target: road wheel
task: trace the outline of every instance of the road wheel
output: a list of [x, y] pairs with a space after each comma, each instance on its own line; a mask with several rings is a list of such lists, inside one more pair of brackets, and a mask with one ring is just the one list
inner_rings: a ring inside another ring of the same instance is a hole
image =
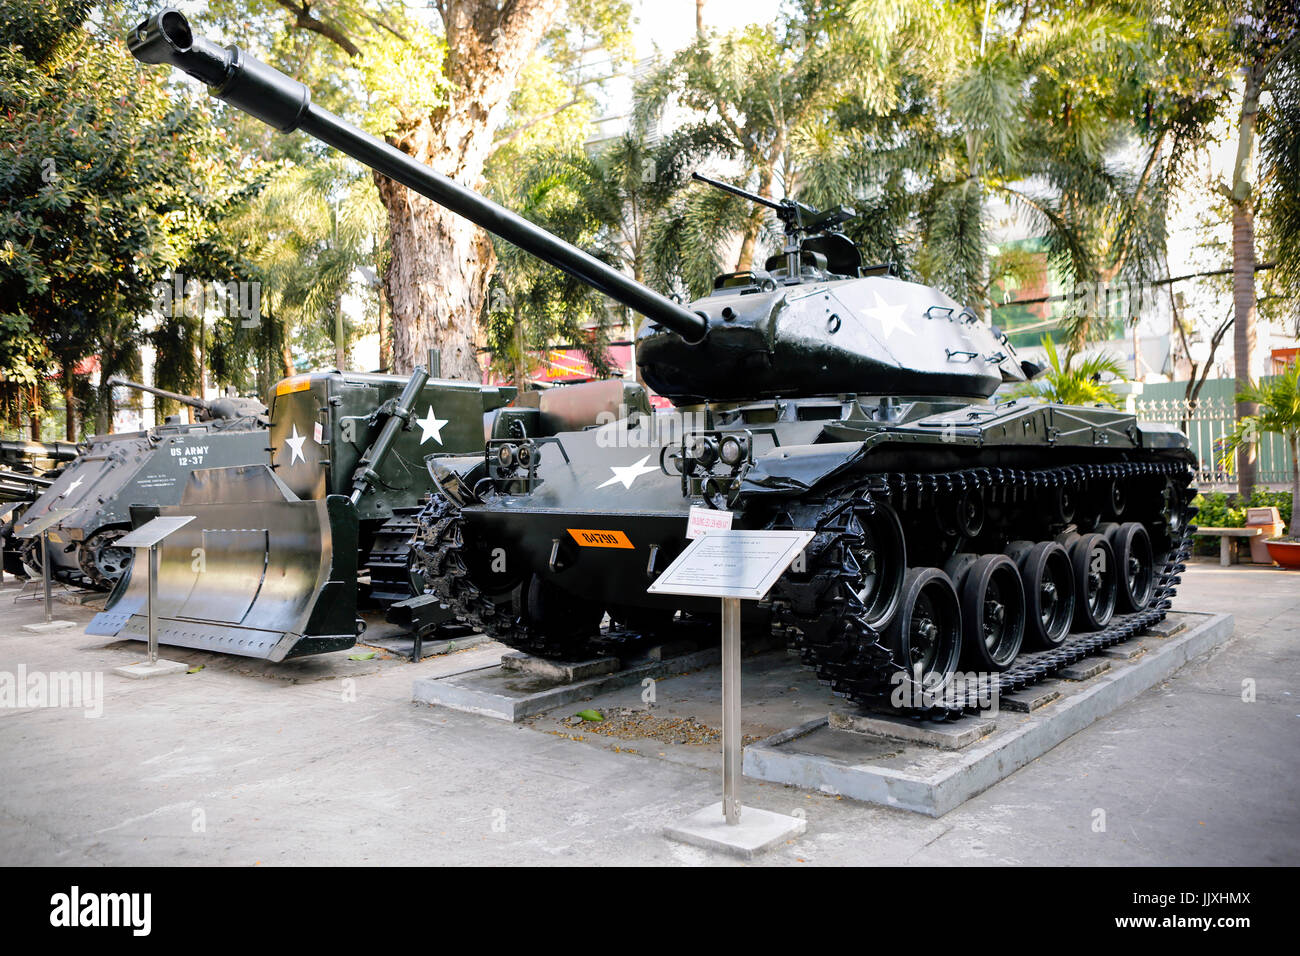
[[1073, 569], [1076, 594], [1075, 622], [1077, 629], [1089, 631], [1100, 630], [1108, 624], [1115, 610], [1118, 586], [1115, 553], [1104, 536], [1094, 533], [1080, 536], [1071, 546], [1070, 558]]
[[965, 576], [960, 588], [961, 611], [963, 623], [962, 658], [966, 669], [985, 672], [1005, 670], [1014, 661], [1020, 650], [1025, 634], [1026, 605], [1023, 586], [1016, 564], [1002, 553], [980, 556]]

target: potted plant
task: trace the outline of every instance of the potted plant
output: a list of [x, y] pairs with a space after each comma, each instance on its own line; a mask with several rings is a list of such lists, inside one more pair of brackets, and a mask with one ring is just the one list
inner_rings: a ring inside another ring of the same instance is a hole
[[1300, 448], [1300, 362], [1294, 362], [1282, 374], [1265, 384], [1254, 384], [1237, 395], [1236, 401], [1257, 403], [1260, 408], [1259, 414], [1241, 419], [1225, 443], [1222, 462], [1229, 467], [1239, 447], [1258, 442], [1260, 433], [1270, 432], [1282, 435], [1286, 441], [1291, 459], [1291, 489], [1293, 508], [1286, 536], [1267, 540], [1266, 544], [1270, 557], [1283, 568], [1300, 569]]

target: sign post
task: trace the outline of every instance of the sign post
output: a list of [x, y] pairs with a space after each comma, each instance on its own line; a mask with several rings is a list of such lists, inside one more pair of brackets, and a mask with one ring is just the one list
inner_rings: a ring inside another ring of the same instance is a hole
[[742, 769], [741, 694], [741, 617], [743, 600], [760, 601], [815, 536], [812, 531], [784, 530], [709, 530], [693, 540], [648, 589], [648, 593], [720, 598], [722, 618], [723, 801], [699, 811], [666, 831], [669, 838], [749, 857], [804, 831], [804, 819], [752, 808], [743, 813], [739, 792]]
[[40, 633], [53, 630], [63, 629], [76, 626], [73, 621], [54, 620], [52, 610], [51, 563], [49, 559], [49, 530], [59, 524], [65, 516], [71, 513], [74, 509], [56, 508], [29, 523], [24, 524], [22, 531], [16, 533], [17, 538], [30, 539], [40, 536], [41, 545], [41, 556], [44, 605], [44, 623], [23, 625], [24, 630]]
[[147, 551], [145, 563], [147, 570], [148, 663], [135, 663], [114, 668], [113, 672], [122, 676], [138, 679], [143, 679], [183, 672], [189, 668], [184, 663], [166, 660], [159, 660], [157, 648], [156, 615], [158, 563], [158, 546], [166, 537], [195, 519], [195, 516], [161, 516], [152, 519], [116, 541], [117, 546], [134, 548], [137, 552], [132, 567], [132, 572], [141, 564], [141, 551]]

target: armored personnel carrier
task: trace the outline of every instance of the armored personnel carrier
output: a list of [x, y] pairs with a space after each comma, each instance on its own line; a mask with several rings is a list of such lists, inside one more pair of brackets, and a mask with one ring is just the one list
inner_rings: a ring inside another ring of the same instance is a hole
[[[130, 507], [177, 503], [189, 473], [199, 468], [266, 461], [266, 406], [253, 398], [223, 397], [209, 401], [114, 378], [110, 383], [169, 398], [196, 409], [196, 422], [188, 425], [177, 418], [147, 430], [91, 437], [83, 453], [62, 470], [18, 520], [16, 531], [55, 508], [71, 510], [49, 533], [52, 578], [91, 590], [110, 591], [132, 559], [131, 550], [115, 547], [115, 542], [131, 528]], [[25, 541], [22, 559], [36, 574], [41, 572], [39, 540]]]
[[676, 405], [671, 417], [632, 408], [594, 428], [540, 435], [513, 424], [472, 455], [429, 457], [436, 492], [419, 517], [416, 550], [427, 584], [462, 620], [503, 642], [539, 654], [570, 658], [668, 633], [688, 617], [714, 614], [713, 601], [648, 594], [646, 588], [685, 546], [692, 512], [740, 529], [811, 529], [815, 539], [748, 623], [786, 635], [835, 692], [866, 703], [899, 696], [925, 706], [950, 683], [960, 663], [1005, 687], [1017, 687], [1153, 623], [1168, 609], [1187, 549], [1192, 456], [1181, 433], [1108, 407], [1071, 407], [1032, 399], [991, 400], [998, 388], [1032, 376], [1004, 335], [941, 291], [863, 267], [857, 249], [836, 229], [852, 212], [751, 197], [772, 208], [785, 227], [785, 248], [761, 269], [719, 277], [711, 295], [683, 307], [313, 105], [306, 87], [233, 47], [223, 48], [194, 35], [182, 14], [167, 9], [141, 25], [128, 42], [137, 59], [176, 66], [211, 86], [215, 95], [284, 132], [300, 129], [545, 260], [646, 317], [637, 337], [637, 357], [645, 382]]

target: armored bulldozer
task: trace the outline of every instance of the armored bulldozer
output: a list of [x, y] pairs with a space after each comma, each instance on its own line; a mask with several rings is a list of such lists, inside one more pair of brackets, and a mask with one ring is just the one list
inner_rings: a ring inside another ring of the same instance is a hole
[[[411, 377], [323, 370], [284, 379], [272, 388], [268, 429], [261, 435], [266, 459], [232, 466], [194, 469], [174, 503], [131, 509], [135, 526], [157, 515], [192, 515], [195, 519], [160, 544], [156, 615], [160, 643], [277, 660], [352, 647], [364, 627], [357, 613], [363, 599], [394, 606], [396, 622], [425, 631], [455, 620], [436, 598], [420, 602], [424, 589], [413, 565], [412, 546], [417, 519], [434, 487], [423, 459], [432, 452], [464, 453], [482, 448], [487, 434], [540, 433], [550, 421], [569, 421], [554, 399], [530, 407], [507, 407], [516, 389], [433, 378], [420, 366]], [[147, 578], [128, 572], [87, 629], [89, 634], [147, 637]], [[633, 401], [618, 381], [583, 391], [596, 406], [589, 415]]]
[[[196, 423], [183, 423], [178, 416], [159, 426], [139, 431], [91, 437], [83, 452], [52, 481], [19, 519], [16, 531], [55, 508], [70, 510], [49, 533], [51, 577], [68, 584], [98, 591], [110, 591], [132, 560], [131, 551], [114, 545], [131, 527], [131, 507], [177, 503], [188, 476], [195, 469], [266, 461], [265, 405], [255, 399], [226, 397], [208, 401], [114, 378], [109, 383], [168, 397], [196, 409]], [[22, 559], [36, 574], [41, 572], [39, 539], [25, 542]]]
[[[813, 530], [813, 542], [746, 624], [788, 637], [835, 692], [866, 704], [888, 699], [931, 709], [962, 663], [999, 687], [1019, 687], [1164, 617], [1187, 552], [1192, 455], [1181, 433], [1111, 408], [1065, 406], [1032, 398], [994, 399], [1034, 374], [1001, 332], [937, 289], [896, 278], [887, 267], [864, 267], [853, 243], [838, 230], [851, 210], [817, 211], [795, 201], [749, 197], [773, 209], [785, 229], [785, 248], [761, 268], [718, 277], [711, 295], [683, 307], [313, 105], [306, 87], [246, 55], [194, 36], [182, 14], [167, 9], [140, 26], [128, 42], [143, 62], [173, 64], [212, 87], [215, 95], [284, 132], [301, 129], [589, 284], [646, 318], [637, 335], [637, 360], [646, 383], [675, 404], [671, 416], [631, 408], [597, 427], [538, 436], [521, 427], [494, 436], [475, 454], [428, 458], [436, 492], [417, 520], [416, 553], [429, 587], [464, 621], [512, 646], [543, 655], [576, 658], [600, 645], [617, 651], [715, 613], [711, 601], [648, 594], [646, 588], [685, 546], [693, 512], [714, 527]], [[966, 699], [940, 705], [960, 714]]]

